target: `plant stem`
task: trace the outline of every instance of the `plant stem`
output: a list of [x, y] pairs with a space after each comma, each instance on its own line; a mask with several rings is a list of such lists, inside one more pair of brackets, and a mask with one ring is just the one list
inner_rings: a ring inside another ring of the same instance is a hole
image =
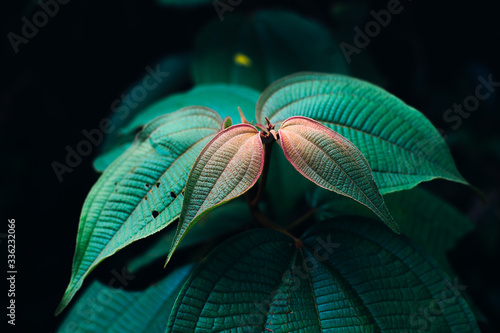
[[264, 145], [264, 164], [261, 178], [259, 184], [256, 196], [255, 197], [250, 203], [250, 206], [257, 206], [261, 198], [264, 191], [267, 180], [268, 173], [271, 156], [272, 148], [274, 141], [270, 141], [272, 142], [266, 143]]
[[254, 207], [250, 207], [252, 215], [256, 220], [260, 222], [262, 226], [271, 229], [281, 232], [292, 238], [294, 240], [296, 248], [301, 248], [302, 246], [302, 242], [298, 238], [293, 235], [286, 229], [276, 224], [263, 214], [258, 207], [259, 206], [252, 206]]
[[263, 138], [264, 150], [264, 164], [262, 173], [261, 177], [255, 197], [252, 199], [250, 198], [252, 191], [248, 191], [245, 196], [249, 205], [250, 210], [252, 215], [254, 219], [258, 221], [263, 227], [281, 232], [292, 238], [294, 240], [296, 248], [302, 248], [302, 242], [296, 237], [291, 234], [287, 229], [280, 226], [275, 223], [271, 220], [264, 214], [260, 211], [259, 204], [260, 200], [265, 189], [271, 157], [272, 147], [274, 142], [274, 138], [268, 135]]
[[290, 231], [305, 221], [316, 212], [316, 209], [310, 209], [310, 210], [290, 224], [288, 225], [286, 229]]

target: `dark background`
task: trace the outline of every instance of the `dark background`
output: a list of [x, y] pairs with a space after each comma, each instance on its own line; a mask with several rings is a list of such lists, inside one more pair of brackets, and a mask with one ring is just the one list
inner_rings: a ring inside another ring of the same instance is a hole
[[[91, 164], [98, 148], [59, 183], [51, 167], [53, 161], [64, 162], [66, 145], [75, 146], [83, 137], [81, 131], [98, 127], [100, 120], [109, 114], [111, 102], [145, 74], [145, 67], [155, 65], [161, 57], [171, 53], [190, 51], [197, 32], [210, 20], [218, 19], [212, 5], [183, 9], [161, 7], [155, 1], [113, 0], [105, 2], [73, 0], [59, 8], [59, 13], [15, 54], [6, 36], [10, 31], [20, 34], [23, 15], [30, 19], [39, 6], [33, 1], [10, 1], [1, 8], [2, 36], [0, 83], [0, 146], [2, 150], [0, 180], [1, 234], [6, 232], [8, 218], [16, 219], [17, 279], [16, 283], [17, 331], [54, 332], [63, 316], [54, 317], [54, 312], [69, 281], [80, 211], [86, 196], [98, 176]], [[471, 190], [458, 184], [437, 181], [424, 185], [438, 193], [470, 217], [477, 225], [476, 231], [465, 238], [450, 256], [474, 300], [492, 323], [482, 325], [485, 331], [497, 331], [500, 311], [500, 278], [495, 269], [499, 263], [500, 140], [499, 131], [499, 93], [495, 92], [455, 131], [443, 119], [444, 111], [473, 93], [480, 75], [492, 74], [495, 81], [500, 81], [498, 62], [500, 58], [500, 25], [495, 1], [415, 1], [401, 1], [405, 9], [362, 51], [369, 54], [387, 81], [386, 89], [423, 112], [436, 126], [444, 130], [458, 168], [466, 178], [486, 195], [487, 203], [483, 204]], [[264, 1], [244, 0], [234, 11], [250, 12], [258, 8], [281, 7], [291, 9], [320, 22], [333, 30], [338, 28], [331, 17], [330, 5], [336, 1]], [[379, 10], [387, 7], [387, 1], [367, 1], [370, 9]], [[6, 241], [0, 237], [2, 272], [6, 261]], [[1, 296], [6, 294], [7, 286], [2, 284]], [[351, 66], [358, 66], [355, 54]], [[7, 320], [2, 313], [2, 326]]]

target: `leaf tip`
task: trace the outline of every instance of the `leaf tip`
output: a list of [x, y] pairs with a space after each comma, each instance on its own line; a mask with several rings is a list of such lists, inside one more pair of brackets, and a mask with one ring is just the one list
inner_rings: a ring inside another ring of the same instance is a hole
[[241, 121], [241, 123], [246, 124], [250, 124], [250, 123], [245, 117], [241, 108], [241, 107], [238, 106], [238, 111], [240, 115]]
[[54, 316], [57, 316], [62, 313], [69, 303], [72, 297], [71, 295], [68, 300], [68, 293], [66, 292], [63, 297], [61, 301], [57, 307], [54, 313]]

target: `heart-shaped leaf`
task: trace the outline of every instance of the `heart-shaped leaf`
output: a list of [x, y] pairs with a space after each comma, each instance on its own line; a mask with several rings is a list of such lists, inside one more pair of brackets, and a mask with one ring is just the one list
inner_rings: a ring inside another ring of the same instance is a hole
[[269, 118], [272, 123], [278, 124], [290, 117], [301, 116], [315, 119], [348, 139], [361, 151], [370, 164], [374, 178], [382, 194], [411, 188], [423, 181], [441, 178], [467, 184], [457, 170], [446, 144], [438, 132], [424, 115], [381, 88], [360, 80], [340, 75], [316, 73], [299, 73], [277, 81], [263, 92], [257, 105], [256, 116], [257, 121], [264, 122], [264, 117]]
[[172, 308], [183, 284], [195, 266], [187, 265], [174, 270], [157, 283], [142, 291], [128, 291], [112, 288], [98, 281], [94, 281], [76, 302], [59, 328], [57, 333], [104, 333], [108, 332], [139, 333], [164, 332]]
[[342, 73], [348, 73], [347, 64], [336, 40], [325, 27], [312, 20], [289, 11], [279, 10], [262, 10], [248, 14], [236, 13], [225, 16], [223, 24], [217, 18], [205, 27], [197, 38], [193, 57], [192, 68], [193, 79], [196, 84], [221, 83], [234, 83], [248, 86], [261, 91], [274, 81], [284, 76], [300, 71], [318, 71]]
[[360, 151], [347, 139], [316, 121], [303, 117], [291, 117], [282, 123], [279, 133], [280, 144], [286, 157], [297, 171], [316, 184], [324, 188], [351, 198], [361, 203], [369, 208], [378, 216], [395, 232], [399, 232], [399, 228], [389, 212], [373, 178], [369, 164]]
[[264, 151], [262, 142], [259, 133], [256, 128], [248, 124], [239, 124], [230, 127], [218, 133], [205, 147], [196, 160], [190, 172], [187, 183], [177, 232], [166, 262], [168, 262], [179, 243], [196, 222], [206, 213], [212, 209], [243, 194], [256, 183], [263, 169]]
[[84, 279], [97, 264], [132, 242], [148, 236], [167, 226], [179, 216], [183, 199], [182, 191], [185, 186], [189, 169], [203, 148], [222, 126], [222, 119], [215, 111], [201, 107], [190, 107], [157, 118], [146, 125], [131, 148], [110, 165], [95, 184], [86, 199], [81, 215], [70, 283], [56, 312], [60, 313], [69, 302], [82, 284]]
[[368, 219], [350, 217], [321, 222], [309, 229], [302, 238], [303, 248], [296, 248], [293, 238], [273, 230], [252, 230], [233, 237], [214, 250], [195, 269], [181, 290], [170, 317], [167, 332], [272, 332], [276, 333], [293, 332], [406, 332], [410, 331], [451, 332], [479, 332], [474, 316], [460, 294], [464, 287], [452, 280], [405, 238], [389, 231]]
[[[138, 130], [145, 124], [159, 116], [176, 111], [184, 107], [195, 105], [206, 107], [217, 111], [222, 118], [229, 116], [234, 120], [239, 119], [238, 106], [249, 113], [254, 110], [259, 96], [258, 92], [248, 87], [231, 84], [212, 84], [197, 86], [188, 91], [171, 95], [153, 103], [141, 109], [137, 108], [136, 112], [128, 116], [127, 121], [120, 126], [118, 122], [115, 122], [116, 129], [106, 138], [106, 142], [103, 148], [103, 153], [94, 160], [94, 168], [99, 171], [102, 171], [132, 144]], [[116, 118], [122, 115], [121, 109], [127, 105], [117, 108]]]

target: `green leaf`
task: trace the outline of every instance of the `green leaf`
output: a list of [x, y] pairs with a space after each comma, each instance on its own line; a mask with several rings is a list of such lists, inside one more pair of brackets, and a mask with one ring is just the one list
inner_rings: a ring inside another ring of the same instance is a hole
[[[130, 138], [124, 137], [120, 129], [127, 125], [141, 110], [159, 98], [177, 89], [189, 81], [189, 69], [191, 61], [191, 55], [186, 53], [180, 53], [167, 56], [154, 65], [146, 66], [143, 72], [143, 76], [128, 88], [116, 99], [111, 103], [111, 114], [108, 116], [112, 123], [108, 126], [110, 129], [103, 142], [102, 147], [102, 152], [107, 152], [115, 147], [125, 143], [132, 143], [136, 133], [135, 131]], [[107, 162], [106, 166], [110, 164], [113, 160]], [[179, 108], [189, 105], [184, 105]]]
[[56, 313], [60, 313], [82, 285], [84, 279], [96, 265], [122, 248], [135, 241], [148, 236], [164, 228], [179, 216], [183, 198], [182, 192], [186, 183], [188, 172], [200, 151], [222, 126], [222, 119], [215, 111], [201, 107], [189, 107], [158, 118], [147, 124], [132, 147], [117, 159], [101, 176], [88, 195], [81, 214], [71, 280]]
[[[244, 227], [250, 226], [253, 220], [245, 200], [241, 200], [235, 199], [228, 203], [218, 207], [208, 213], [197, 223], [192, 228], [180, 244], [177, 249], [178, 250], [202, 243], [212, 238], [218, 237], [233, 232]], [[130, 272], [134, 274], [143, 267], [151, 263], [156, 260], [167, 257], [173, 242], [176, 232], [176, 228], [170, 229], [172, 226], [161, 231], [165, 232], [157, 242], [138, 256], [130, 260], [127, 267]], [[227, 221], [234, 221], [228, 225]]]
[[370, 220], [353, 218], [344, 218], [319, 223], [308, 230], [302, 239], [303, 248], [296, 248], [293, 238], [273, 230], [253, 230], [233, 237], [214, 250], [198, 265], [182, 288], [170, 317], [167, 332], [369, 332], [405, 332], [409, 331], [456, 332], [479, 332], [473, 315], [460, 293], [463, 287], [450, 280], [438, 267], [403, 237], [393, 233]]
[[257, 106], [256, 117], [258, 122], [263, 122], [266, 115], [273, 124], [279, 124], [289, 117], [302, 116], [314, 119], [350, 140], [363, 154], [370, 164], [375, 181], [382, 194], [411, 188], [424, 181], [440, 178], [467, 184], [457, 170], [446, 144], [438, 132], [424, 115], [381, 88], [360, 80], [339, 75], [316, 73], [299, 73], [282, 79], [276, 82], [263, 92]]
[[173, 271], [157, 283], [142, 291], [128, 291], [112, 288], [97, 281], [93, 282], [77, 301], [70, 311], [58, 330], [59, 333], [104, 333], [108, 332], [139, 333], [164, 332], [167, 325], [168, 318], [172, 309], [179, 291], [193, 269], [195, 265], [187, 265]]
[[105, 151], [96, 157], [93, 163], [94, 169], [99, 172], [102, 172], [121, 155], [133, 144], [133, 135], [129, 135], [123, 142], [110, 144], [110, 147]]
[[286, 157], [298, 172], [316, 184], [326, 189], [353, 199], [368, 207], [378, 216], [394, 231], [399, 233], [399, 227], [392, 217], [373, 179], [372, 172], [368, 163], [361, 152], [347, 139], [316, 121], [303, 117], [291, 117], [282, 123], [279, 133], [280, 144]]
[[196, 41], [192, 65], [192, 75], [196, 84], [202, 84], [222, 82], [246, 85], [261, 91], [274, 81], [286, 75], [302, 70], [344, 73], [348, 73], [347, 65], [339, 46], [339, 42], [335, 40], [326, 28], [314, 21], [289, 11], [277, 10], [263, 10], [247, 14], [234, 13], [226, 16], [222, 25], [219, 20], [215, 20], [207, 25], [199, 35]]
[[167, 264], [176, 248], [185, 235], [200, 218], [209, 211], [243, 194], [256, 183], [263, 169], [264, 159], [264, 149], [259, 133], [255, 127], [247, 124], [238, 124], [219, 132], [206, 146], [197, 158], [192, 168], [187, 181], [184, 200], [175, 238], [168, 256], [166, 263]]
[[[400, 226], [401, 233], [407, 236], [429, 256], [436, 260], [449, 276], [455, 275], [447, 259], [446, 253], [457, 245], [458, 241], [474, 228], [473, 222], [442, 199], [421, 188], [417, 187], [412, 189], [388, 194], [384, 196], [385, 203]], [[370, 217], [374, 216], [372, 212], [358, 203], [344, 198], [318, 188], [307, 195], [310, 206], [316, 210], [316, 218], [321, 219], [327, 219], [335, 216], [352, 214]]]
[[141, 129], [143, 125], [159, 116], [176, 111], [184, 107], [195, 105], [203, 106], [217, 111], [222, 118], [228, 116], [234, 119], [240, 119], [238, 111], [238, 107], [240, 107], [249, 114], [252, 115], [260, 93], [247, 87], [228, 84], [215, 84], [209, 85], [198, 86], [186, 92], [171, 95], [152, 104], [140, 110], [130, 118], [128, 122], [115, 130], [111, 135], [101, 155], [97, 157], [94, 163], [95, 170], [103, 171], [113, 160], [128, 148], [135, 138], [138, 129]]

